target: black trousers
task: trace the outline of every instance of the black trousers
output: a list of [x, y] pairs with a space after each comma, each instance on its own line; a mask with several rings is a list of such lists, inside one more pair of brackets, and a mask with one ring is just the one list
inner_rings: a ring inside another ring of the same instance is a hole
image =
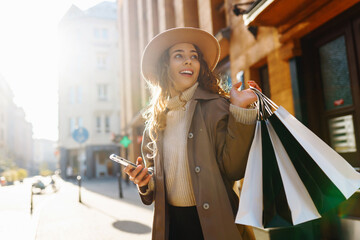
[[198, 214], [195, 206], [189, 207], [178, 207], [169, 205], [170, 225], [169, 240], [204, 240], [204, 239], [200, 223]]

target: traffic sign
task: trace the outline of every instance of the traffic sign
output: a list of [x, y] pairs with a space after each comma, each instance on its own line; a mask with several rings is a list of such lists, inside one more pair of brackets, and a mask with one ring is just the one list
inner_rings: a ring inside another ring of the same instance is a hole
[[82, 127], [75, 129], [72, 134], [73, 139], [77, 142], [79, 143], [83, 143], [89, 138], [89, 134], [86, 128]]

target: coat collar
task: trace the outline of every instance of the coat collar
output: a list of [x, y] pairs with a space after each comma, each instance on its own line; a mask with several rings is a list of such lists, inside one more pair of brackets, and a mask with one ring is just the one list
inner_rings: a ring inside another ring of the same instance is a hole
[[198, 85], [197, 89], [196, 89], [192, 99], [197, 100], [207, 100], [216, 99], [220, 97], [221, 96], [215, 93], [212, 93], [206, 90], [199, 86]]

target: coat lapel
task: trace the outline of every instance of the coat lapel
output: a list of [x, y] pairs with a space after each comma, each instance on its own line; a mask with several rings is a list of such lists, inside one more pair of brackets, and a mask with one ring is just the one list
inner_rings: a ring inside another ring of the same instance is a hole
[[189, 133], [189, 131], [193, 117], [196, 107], [196, 106], [198, 102], [197, 100], [191, 100], [189, 104], [189, 109], [188, 113], [186, 117], [187, 119], [186, 118], [187, 124], [186, 129], [186, 133]]

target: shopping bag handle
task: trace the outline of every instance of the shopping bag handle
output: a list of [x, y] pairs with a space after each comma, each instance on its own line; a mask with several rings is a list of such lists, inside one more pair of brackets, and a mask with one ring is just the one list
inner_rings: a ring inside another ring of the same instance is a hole
[[256, 88], [250, 86], [250, 89], [256, 94], [257, 94], [267, 102], [272, 108], [277, 109], [279, 108], [277, 104], [276, 104], [269, 98], [264, 94]]
[[[257, 101], [255, 105], [257, 109], [258, 113], [258, 120], [264, 119], [268, 119], [278, 107], [273, 101], [256, 88], [250, 86], [250, 89], [255, 93], [257, 97]], [[272, 110], [275, 109], [274, 111]]]

